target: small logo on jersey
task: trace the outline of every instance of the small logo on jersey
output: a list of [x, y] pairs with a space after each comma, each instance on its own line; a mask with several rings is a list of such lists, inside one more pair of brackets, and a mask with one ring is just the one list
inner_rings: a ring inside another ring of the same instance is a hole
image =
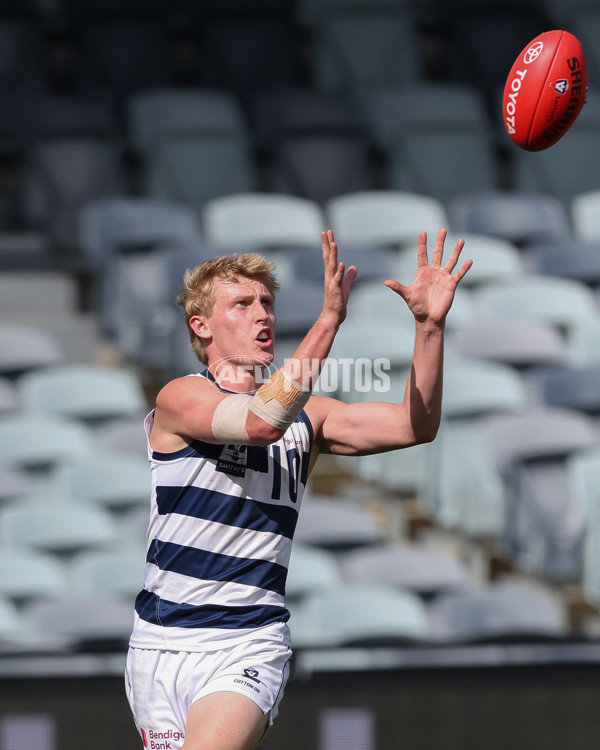
[[243, 477], [245, 473], [247, 458], [246, 446], [229, 444], [224, 446], [222, 450], [216, 466], [216, 470], [230, 475]]
[[569, 83], [568, 79], [558, 79], [555, 84], [555, 89], [559, 94], [564, 94], [568, 91], [569, 87]]
[[258, 672], [259, 671], [254, 668], [245, 668], [243, 671], [243, 675], [248, 678], [256, 682], [261, 682], [258, 678]]

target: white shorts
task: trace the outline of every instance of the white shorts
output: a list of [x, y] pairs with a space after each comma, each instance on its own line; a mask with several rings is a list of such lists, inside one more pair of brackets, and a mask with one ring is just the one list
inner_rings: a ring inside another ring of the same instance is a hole
[[196, 700], [213, 692], [230, 691], [242, 694], [254, 701], [269, 718], [269, 727], [276, 716], [288, 676], [291, 650], [287, 642], [251, 641], [217, 651], [189, 652], [129, 648], [125, 677], [126, 691], [136, 724], [145, 746], [150, 749], [168, 747], [177, 750], [183, 745], [188, 710]]

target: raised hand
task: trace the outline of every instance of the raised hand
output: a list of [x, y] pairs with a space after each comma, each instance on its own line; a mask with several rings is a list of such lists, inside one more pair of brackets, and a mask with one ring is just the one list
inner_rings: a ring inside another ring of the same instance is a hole
[[442, 266], [444, 247], [447, 231], [442, 228], [438, 233], [430, 263], [428, 257], [426, 232], [420, 232], [417, 252], [418, 262], [417, 273], [412, 285], [406, 286], [395, 280], [389, 279], [385, 281], [385, 285], [397, 293], [404, 299], [417, 321], [422, 322], [429, 321], [436, 324], [443, 323], [454, 299], [456, 287], [472, 265], [472, 260], [466, 260], [458, 270], [454, 272], [464, 245], [464, 240], [459, 240], [444, 265]]
[[344, 262], [338, 262], [338, 251], [332, 230], [321, 232], [322, 247], [324, 268], [324, 293], [323, 314], [329, 316], [337, 326], [345, 319], [351, 287], [358, 274], [356, 266], [352, 265], [346, 270]]

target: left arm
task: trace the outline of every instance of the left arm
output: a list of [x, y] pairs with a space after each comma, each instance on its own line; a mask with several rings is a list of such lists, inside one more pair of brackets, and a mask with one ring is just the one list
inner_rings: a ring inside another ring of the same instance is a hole
[[409, 287], [392, 280], [386, 280], [386, 286], [394, 291], [406, 302], [415, 318], [415, 339], [413, 359], [402, 403], [368, 402], [345, 404], [334, 399], [319, 397], [312, 397], [306, 408], [316, 431], [318, 448], [321, 452], [354, 455], [381, 452], [432, 441], [435, 437], [441, 421], [445, 319], [453, 301], [457, 285], [472, 265], [472, 261], [467, 261], [454, 273], [464, 243], [461, 239], [446, 262], [442, 267], [443, 252], [446, 230], [440, 230], [434, 247], [431, 265], [428, 259], [426, 234], [422, 232], [419, 239], [417, 276]]

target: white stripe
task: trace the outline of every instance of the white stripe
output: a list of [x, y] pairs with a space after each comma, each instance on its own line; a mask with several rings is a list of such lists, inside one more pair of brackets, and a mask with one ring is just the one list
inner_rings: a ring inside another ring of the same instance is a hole
[[175, 543], [183, 546], [246, 559], [256, 559], [278, 563], [287, 567], [291, 551], [292, 540], [274, 533], [239, 528], [203, 519], [197, 519], [175, 513], [162, 517], [163, 522], [156, 536], [162, 541]]
[[166, 571], [161, 571], [156, 568], [156, 572], [152, 577], [153, 586], [152, 591], [160, 597], [169, 601], [188, 604], [195, 606], [212, 605], [220, 605], [226, 612], [230, 607], [241, 606], [264, 605], [284, 607], [283, 597], [279, 594], [250, 585], [228, 582], [202, 580], [177, 573]]

